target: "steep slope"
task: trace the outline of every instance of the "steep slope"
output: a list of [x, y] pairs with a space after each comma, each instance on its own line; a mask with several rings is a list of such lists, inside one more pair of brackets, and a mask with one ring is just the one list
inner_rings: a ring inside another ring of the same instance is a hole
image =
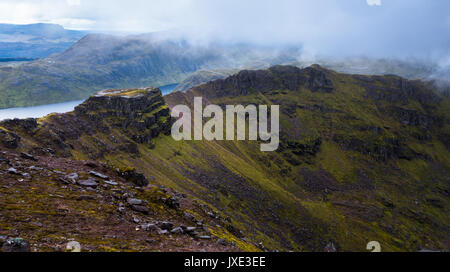
[[239, 67], [249, 63], [253, 66], [255, 62], [261, 62], [267, 65], [279, 64], [294, 59], [286, 54], [271, 49], [240, 46], [214, 46], [204, 47], [190, 45], [183, 41], [164, 40], [155, 34], [151, 34], [132, 36], [115, 36], [99, 34], [91, 34], [86, 36], [64, 52], [47, 58], [12, 67], [0, 67], [0, 108], [5, 108], [19, 106], [29, 106], [54, 103], [87, 98], [98, 90], [114, 88], [139, 88], [145, 86], [161, 86], [180, 82], [191, 73], [203, 68], [208, 69], [216, 68]]
[[[316, 66], [301, 69], [290, 66], [275, 66], [267, 70], [246, 71], [193, 88], [185, 93], [177, 92], [161, 98], [158, 90], [149, 89], [105, 92], [89, 99], [72, 113], [49, 116], [40, 120], [8, 121], [2, 123], [1, 143], [7, 148], [39, 155], [62, 157], [78, 160], [94, 159], [121, 169], [132, 167], [146, 176], [152, 185], [162, 185], [193, 198], [211, 219], [204, 222], [215, 238], [235, 243], [242, 250], [257, 250], [254, 245], [267, 250], [326, 251], [365, 251], [368, 241], [379, 241], [384, 251], [416, 251], [422, 249], [449, 250], [449, 213], [448, 192], [450, 188], [449, 124], [450, 100], [420, 81], [411, 81], [395, 76], [367, 76], [342, 74]], [[176, 142], [167, 134], [172, 122], [167, 105], [192, 104], [193, 96], [202, 96], [205, 102], [221, 105], [276, 104], [281, 105], [281, 142], [278, 152], [260, 153], [259, 142], [239, 141], [200, 141]]]

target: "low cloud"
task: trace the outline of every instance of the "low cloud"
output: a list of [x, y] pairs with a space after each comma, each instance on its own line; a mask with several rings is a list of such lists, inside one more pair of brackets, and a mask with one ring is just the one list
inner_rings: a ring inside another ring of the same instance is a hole
[[0, 4], [0, 23], [24, 23], [43, 22], [58, 23], [70, 28], [112, 32], [130, 32], [137, 33], [161, 31], [170, 31], [192, 42], [201, 43], [221, 42], [226, 43], [252, 43], [262, 45], [302, 46], [311, 54], [335, 56], [358, 55], [377, 57], [416, 57], [429, 58], [436, 55], [449, 55], [450, 33], [450, 0], [392, 0], [388, 1], [376, 0], [348, 0], [344, 1], [326, 0], [245, 0], [232, 0], [222, 1], [200, 0], [100, 0], [93, 1], [75, 0], [3, 0]]

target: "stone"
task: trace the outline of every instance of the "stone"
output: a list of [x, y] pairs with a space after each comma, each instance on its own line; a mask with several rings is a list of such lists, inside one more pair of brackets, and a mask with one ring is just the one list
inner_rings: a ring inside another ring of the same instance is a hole
[[163, 235], [167, 235], [169, 233], [168, 230], [159, 230], [158, 234]]
[[195, 227], [187, 227], [185, 230], [186, 233], [191, 233], [195, 231], [196, 231], [197, 228]]
[[118, 183], [112, 180], [105, 180], [104, 183], [105, 183], [112, 186], [118, 186]]
[[164, 230], [171, 230], [173, 227], [173, 223], [165, 221], [166, 222], [162, 222], [161, 224], [161, 228]]
[[139, 212], [145, 214], [149, 214], [149, 209], [147, 207], [139, 205], [133, 205], [132, 204], [131, 209], [137, 212]]
[[141, 225], [141, 229], [146, 230], [144, 231], [159, 232], [160, 230], [160, 229], [157, 225], [152, 223], [147, 223], [149, 224], [145, 224]]
[[76, 173], [72, 173], [67, 175], [66, 174], [65, 179], [73, 183], [74, 184], [76, 183], [79, 178], [78, 174]]
[[96, 163], [92, 162], [86, 162], [84, 165], [91, 168], [97, 168], [98, 166]]
[[7, 169], [7, 170], [9, 174], [13, 174], [18, 175], [19, 174], [18, 170], [12, 167], [10, 168]]
[[222, 239], [218, 239], [217, 242], [219, 244], [223, 246], [227, 246], [227, 242], [226, 241]]
[[21, 158], [22, 158], [34, 161], [38, 161], [35, 157], [30, 154], [26, 153], [21, 152], [23, 153], [20, 154]]
[[127, 201], [128, 204], [131, 205], [142, 205], [143, 201], [139, 199], [132, 198], [128, 198]]
[[203, 240], [209, 240], [213, 238], [211, 236], [207, 236], [206, 235], [198, 237]]
[[89, 174], [95, 177], [102, 178], [100, 179], [108, 180], [109, 178], [109, 177], [98, 172], [94, 171], [89, 171]]
[[21, 238], [12, 238], [14, 239], [9, 239], [5, 242], [3, 243], [2, 248], [2, 252], [30, 252], [30, 246], [28, 242]]
[[78, 180], [77, 183], [82, 186], [95, 188], [96, 186], [97, 188], [98, 184], [94, 179], [89, 178], [88, 180]]
[[148, 181], [143, 174], [139, 173], [137, 173], [135, 169], [130, 169], [132, 170], [128, 170], [122, 171], [118, 170], [119, 175], [120, 175], [128, 181], [131, 182], [140, 187], [144, 187], [148, 185], [149, 183]]
[[171, 233], [176, 234], [182, 234], [183, 233], [183, 229], [180, 227], [178, 227], [173, 229], [172, 228]]

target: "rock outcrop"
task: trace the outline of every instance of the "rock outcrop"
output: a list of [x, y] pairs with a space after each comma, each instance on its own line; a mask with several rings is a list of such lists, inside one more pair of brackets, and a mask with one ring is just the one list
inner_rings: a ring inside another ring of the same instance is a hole
[[[99, 158], [109, 151], [120, 150], [124, 152], [138, 154], [137, 144], [146, 144], [153, 145], [152, 139], [162, 133], [169, 132], [171, 123], [170, 111], [163, 98], [159, 89], [155, 88], [143, 88], [145, 89], [122, 90], [111, 90], [101, 91], [76, 107], [74, 111], [66, 114], [54, 114], [40, 119], [12, 120], [7, 120], [0, 123], [0, 140], [4, 147], [14, 149], [19, 148], [26, 152], [42, 155], [56, 153], [61, 156], [68, 157], [73, 155], [73, 150], [79, 148], [88, 154], [90, 158]], [[93, 138], [87, 142], [85, 135], [89, 135]], [[95, 135], [100, 135], [96, 139]]]

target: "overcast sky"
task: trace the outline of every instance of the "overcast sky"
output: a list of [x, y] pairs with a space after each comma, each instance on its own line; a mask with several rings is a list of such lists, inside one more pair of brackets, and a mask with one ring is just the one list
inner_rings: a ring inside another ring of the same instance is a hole
[[71, 29], [87, 29], [99, 31], [120, 31], [149, 32], [167, 30], [176, 30], [194, 41], [212, 41], [251, 42], [263, 44], [303, 44], [308, 51], [313, 53], [333, 55], [412, 56], [450, 55], [450, 0], [445, 0], [0, 0], [0, 23], [14, 23], [21, 24], [41, 22], [57, 23]]

